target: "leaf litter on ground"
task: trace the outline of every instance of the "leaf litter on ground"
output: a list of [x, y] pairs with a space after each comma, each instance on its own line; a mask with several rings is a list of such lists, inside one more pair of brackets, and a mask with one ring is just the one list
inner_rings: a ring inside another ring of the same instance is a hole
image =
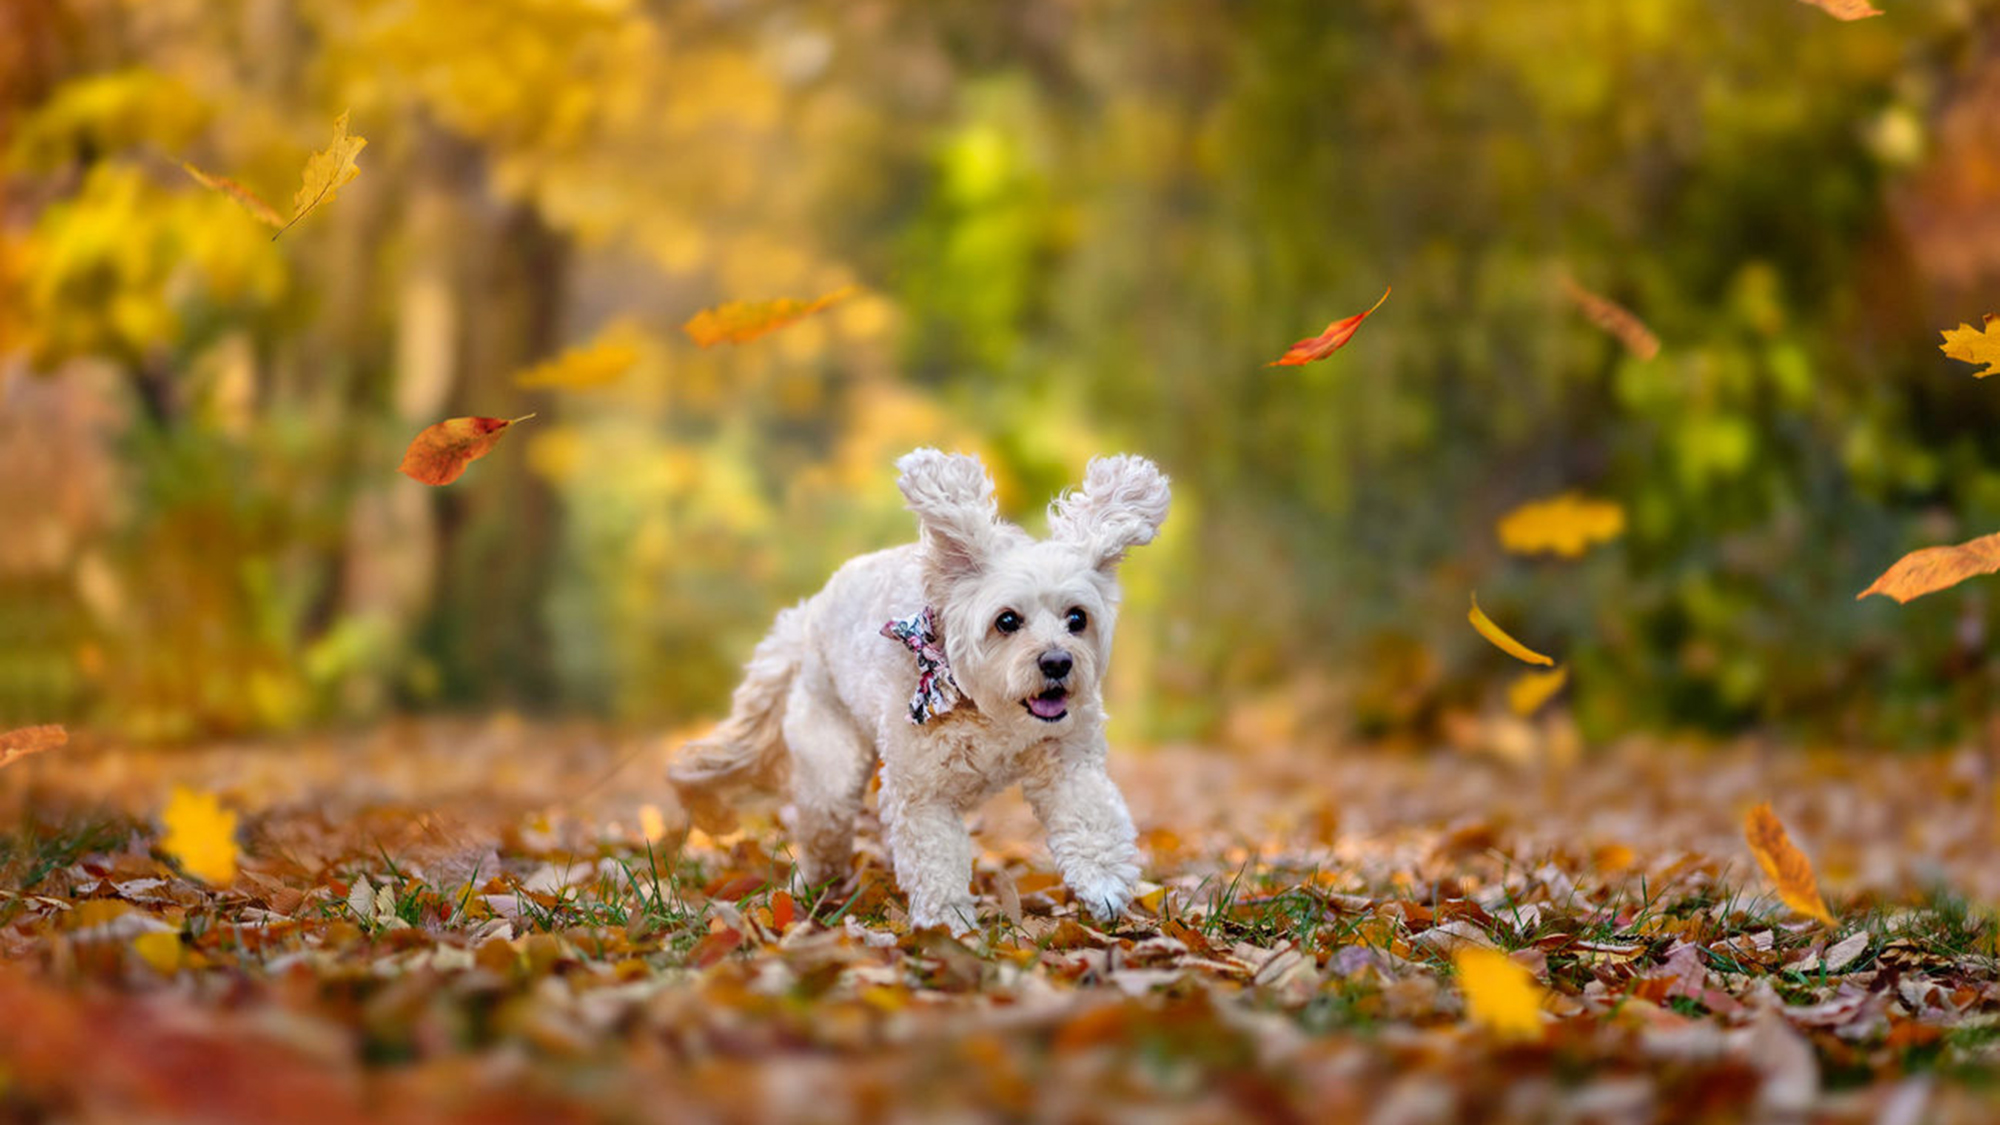
[[[1394, 1102], [1409, 1121], [1586, 1117], [1615, 1102], [1633, 1119], [1768, 1115], [1776, 1105], [1822, 1121], [1872, 1121], [1917, 1099], [1917, 1120], [1990, 1117], [1999, 1002], [1992, 916], [1968, 905], [2000, 898], [1984, 758], [1973, 752], [1895, 758], [1622, 742], [1567, 768], [1522, 766], [1465, 744], [1430, 753], [1261, 745], [1226, 753], [1176, 748], [1114, 756], [1147, 853], [1137, 906], [1114, 925], [1097, 925], [1068, 898], [1025, 803], [1009, 795], [978, 815], [980, 931], [964, 938], [909, 928], [871, 818], [850, 879], [823, 888], [793, 883], [785, 836], [766, 815], [727, 837], [646, 831], [675, 816], [653, 740], [501, 721], [402, 725], [285, 747], [223, 746], [159, 756], [105, 745], [24, 760], [0, 779], [11, 832], [0, 841], [0, 1055], [10, 1107], [75, 1119], [512, 1120], [616, 1116], [634, 1120], [872, 1120], [901, 1115], [1359, 1118]], [[1802, 922], [1770, 899], [1729, 811], [1749, 793], [1781, 793], [1841, 891], [1838, 925]], [[226, 887], [183, 876], [150, 819], [174, 784], [238, 812], [236, 879]]]

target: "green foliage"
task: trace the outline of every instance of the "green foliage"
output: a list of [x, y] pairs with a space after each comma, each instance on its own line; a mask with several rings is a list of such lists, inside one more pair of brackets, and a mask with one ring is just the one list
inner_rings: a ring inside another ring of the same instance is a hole
[[[312, 2], [260, 24], [178, 9], [66, 60], [7, 146], [6, 173], [28, 203], [0, 228], [1, 346], [56, 374], [104, 360], [121, 372], [129, 503], [76, 539], [150, 624], [201, 633], [187, 669], [156, 667], [141, 629], [56, 615], [68, 672], [34, 690], [147, 734], [266, 725], [438, 700], [572, 704], [655, 723], [714, 711], [768, 616], [851, 554], [908, 538], [888, 464], [917, 443], [980, 448], [996, 466], [1009, 510], [1027, 518], [1096, 451], [1131, 447], [1162, 460], [1178, 489], [1166, 540], [1132, 559], [1115, 707], [1134, 734], [1208, 735], [1261, 693], [1296, 690], [1295, 707], [1363, 731], [1410, 730], [1496, 693], [1490, 658], [1461, 624], [1467, 587], [1542, 624], [1578, 672], [1572, 704], [1588, 731], [1774, 723], [1916, 740], [1955, 731], [2000, 683], [1979, 652], [1996, 614], [1979, 586], [1899, 609], [1849, 599], [1900, 551], [2000, 526], [1994, 396], [1939, 362], [1929, 334], [1978, 312], [1926, 299], [1948, 285], [1903, 235], [1917, 177], [1943, 174], [1931, 129], [1964, 98], [1965, 42], [1996, 17], [1994, 4], [1924, 7], [1846, 25], [1804, 6], [1703, 0], [1574, 6], [1508, 0], [1213, 6], [1185, 0], [1043, 12], [907, 4], [886, 24], [835, 5], [645, 6], [569, 1], [483, 5]], [[278, 248], [227, 200], [177, 173], [184, 156], [278, 198], [341, 108], [371, 141], [364, 175]], [[532, 411], [548, 423], [437, 496], [404, 498], [391, 451], [437, 417]], [[1630, 535], [1577, 563], [1503, 557], [1491, 521], [1520, 502], [1573, 487], [1623, 503]], [[695, 308], [725, 300], [816, 295], [858, 278], [871, 292], [747, 346], [695, 354], [671, 330]], [[650, 337], [630, 375], [606, 389], [525, 396], [510, 376], [624, 316]], [[1629, 357], [1561, 297], [1564, 273], [1634, 309], [1666, 345], [1651, 363]], [[1261, 369], [1285, 344], [1367, 304], [1390, 282], [1396, 292], [1353, 347], [1309, 369]], [[23, 599], [47, 571], [0, 579], [0, 598]], [[174, 626], [170, 582], [203, 591]], [[263, 700], [229, 704], [209, 676]]]

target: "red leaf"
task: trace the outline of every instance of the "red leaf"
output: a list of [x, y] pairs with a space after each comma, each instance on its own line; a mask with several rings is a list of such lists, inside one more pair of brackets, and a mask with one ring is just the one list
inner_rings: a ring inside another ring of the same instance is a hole
[[689, 954], [689, 962], [697, 968], [706, 968], [718, 962], [741, 946], [744, 934], [734, 929], [726, 927], [709, 934], [694, 946]]
[[1264, 366], [1296, 366], [1326, 358], [1345, 345], [1354, 334], [1362, 322], [1385, 302], [1392, 287], [1386, 287], [1383, 296], [1367, 311], [1334, 322], [1320, 335], [1299, 340], [1280, 358]]
[[531, 414], [511, 420], [483, 417], [463, 417], [449, 419], [426, 428], [411, 443], [399, 468], [402, 473], [425, 484], [440, 486], [456, 481], [470, 462], [487, 454], [510, 426], [536, 416]]
[[788, 892], [778, 891], [772, 896], [771, 903], [773, 928], [781, 934], [788, 929], [796, 917], [796, 904]]

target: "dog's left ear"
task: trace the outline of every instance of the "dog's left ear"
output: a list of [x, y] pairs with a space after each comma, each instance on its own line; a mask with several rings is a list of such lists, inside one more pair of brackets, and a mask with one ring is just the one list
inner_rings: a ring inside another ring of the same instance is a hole
[[1165, 518], [1170, 504], [1169, 481], [1156, 465], [1142, 457], [1124, 454], [1092, 460], [1087, 466], [1082, 490], [1059, 497], [1050, 507], [1051, 537], [1081, 545], [1097, 567], [1107, 571], [1115, 567], [1130, 548], [1152, 542]]

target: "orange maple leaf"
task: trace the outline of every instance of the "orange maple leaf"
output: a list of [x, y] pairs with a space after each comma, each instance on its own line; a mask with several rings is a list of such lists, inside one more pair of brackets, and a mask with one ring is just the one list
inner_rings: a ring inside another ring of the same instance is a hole
[[1300, 340], [1292, 345], [1283, 356], [1264, 366], [1296, 366], [1326, 358], [1346, 344], [1356, 332], [1361, 323], [1384, 303], [1393, 287], [1386, 287], [1383, 296], [1366, 311], [1331, 323], [1321, 334]]
[[532, 414], [509, 420], [476, 416], [449, 419], [426, 428], [410, 443], [398, 471], [425, 484], [440, 486], [456, 481], [471, 461], [482, 457], [490, 451], [509, 427], [536, 416]]

